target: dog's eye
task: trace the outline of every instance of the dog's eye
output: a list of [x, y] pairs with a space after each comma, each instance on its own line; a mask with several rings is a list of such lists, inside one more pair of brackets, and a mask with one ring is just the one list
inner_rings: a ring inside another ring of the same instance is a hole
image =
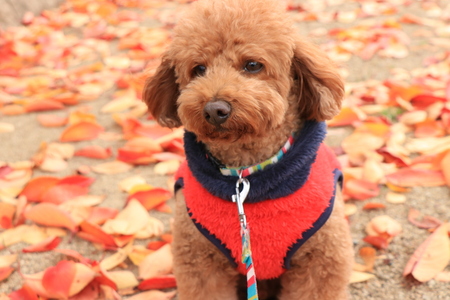
[[206, 66], [202, 65], [197, 65], [197, 66], [193, 68], [192, 72], [192, 76], [195, 77], [203, 76], [205, 74], [206, 70]]
[[250, 73], [257, 73], [261, 71], [263, 67], [263, 64], [256, 61], [247, 61], [244, 66], [244, 70]]

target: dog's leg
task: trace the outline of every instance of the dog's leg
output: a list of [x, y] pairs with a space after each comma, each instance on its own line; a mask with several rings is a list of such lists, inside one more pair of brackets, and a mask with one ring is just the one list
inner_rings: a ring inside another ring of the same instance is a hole
[[347, 222], [344, 216], [344, 207], [340, 191], [340, 189], [338, 189], [334, 208], [332, 214], [326, 224], [301, 247], [293, 257], [291, 263], [292, 268], [282, 275], [281, 280], [282, 290], [278, 300], [343, 300], [348, 299], [347, 287], [353, 262], [353, 250], [352, 243]]
[[174, 240], [173, 239], [174, 272], [177, 282], [178, 296], [178, 300], [238, 300], [237, 289], [238, 272], [234, 270], [229, 262], [223, 254], [209, 241], [200, 233], [188, 215], [182, 191], [176, 193], [176, 208], [173, 232]]

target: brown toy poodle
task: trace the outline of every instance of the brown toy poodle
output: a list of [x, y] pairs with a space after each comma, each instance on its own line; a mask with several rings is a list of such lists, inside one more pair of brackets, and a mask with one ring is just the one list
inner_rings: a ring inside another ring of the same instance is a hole
[[[173, 251], [175, 272], [180, 300], [234, 300], [238, 299], [325, 300], [347, 299], [347, 288], [353, 260], [352, 244], [340, 191], [341, 173], [336, 159], [323, 142], [326, 131], [325, 121], [338, 114], [344, 93], [343, 83], [334, 64], [322, 51], [298, 37], [288, 16], [275, 0], [201, 0], [195, 3], [176, 27], [174, 39], [164, 54], [155, 75], [147, 80], [143, 98], [155, 120], [167, 127], [184, 126], [186, 131], [184, 140], [187, 160], [177, 174]], [[256, 284], [259, 296], [255, 295]]]

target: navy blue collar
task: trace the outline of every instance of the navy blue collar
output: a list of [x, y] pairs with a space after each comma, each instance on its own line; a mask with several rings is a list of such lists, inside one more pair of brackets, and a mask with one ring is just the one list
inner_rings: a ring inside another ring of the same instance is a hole
[[[268, 166], [264, 170], [256, 172], [246, 177], [250, 182], [251, 188], [245, 203], [256, 203], [260, 201], [288, 196], [303, 186], [309, 176], [312, 163], [314, 162], [319, 148], [326, 135], [326, 126], [324, 122], [306, 121], [301, 131], [295, 139], [295, 143], [278, 163]], [[185, 131], [184, 142], [188, 165], [192, 173], [199, 183], [213, 195], [226, 200], [231, 201], [231, 197], [235, 192], [237, 176], [225, 176], [221, 174], [218, 166], [207, 158], [207, 153], [204, 143], [198, 142], [195, 133]]]

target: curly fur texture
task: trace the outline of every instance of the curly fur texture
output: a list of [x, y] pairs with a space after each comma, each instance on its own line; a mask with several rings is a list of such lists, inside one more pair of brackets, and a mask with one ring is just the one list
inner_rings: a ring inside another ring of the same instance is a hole
[[[176, 27], [173, 41], [163, 55], [161, 64], [153, 77], [147, 80], [143, 97], [155, 119], [164, 126], [175, 127], [182, 125], [189, 131], [193, 132], [213, 156], [230, 167], [246, 166], [264, 161], [278, 151], [292, 133], [300, 130], [306, 120], [325, 121], [338, 113], [344, 93], [344, 85], [333, 62], [318, 48], [298, 36], [288, 16], [277, 0], [200, 0], [195, 2]], [[352, 248], [347, 224], [345, 220], [341, 200], [336, 203], [333, 212], [328, 222], [296, 252], [292, 260], [292, 268], [276, 280], [259, 282], [260, 299], [275, 297], [282, 300], [347, 299], [346, 291], [352, 262]], [[183, 193], [177, 192], [177, 208], [174, 226], [174, 271], [178, 281], [179, 300], [214, 299], [238, 300], [242, 284], [240, 276], [229, 264], [226, 258], [198, 232], [187, 213]], [[204, 108], [209, 103], [218, 101], [228, 103], [231, 111], [225, 122], [214, 125], [205, 118]], [[245, 65], [250, 61], [261, 63], [263, 67], [259, 72], [249, 72]], [[200, 65], [205, 67], [204, 73], [199, 74], [195, 68]]]

